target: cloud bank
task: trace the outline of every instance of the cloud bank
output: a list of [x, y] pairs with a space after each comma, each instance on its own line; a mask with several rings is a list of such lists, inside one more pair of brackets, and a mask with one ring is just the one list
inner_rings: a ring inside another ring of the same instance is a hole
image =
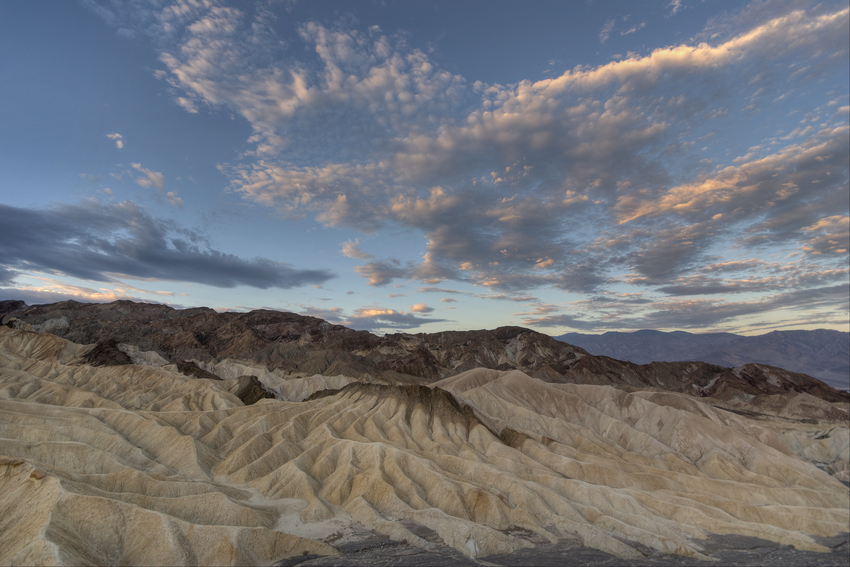
[[198, 283], [224, 288], [242, 285], [263, 289], [272, 288], [290, 288], [329, 281], [334, 275], [326, 270], [300, 270], [283, 263], [264, 258], [244, 259], [212, 249], [202, 235], [180, 227], [174, 222], [153, 218], [143, 209], [131, 201], [110, 205], [93, 202], [82, 205], [65, 205], [46, 210], [34, 210], [0, 205], [0, 277], [9, 282], [17, 270], [64, 275], [97, 282], [113, 282], [119, 277]]

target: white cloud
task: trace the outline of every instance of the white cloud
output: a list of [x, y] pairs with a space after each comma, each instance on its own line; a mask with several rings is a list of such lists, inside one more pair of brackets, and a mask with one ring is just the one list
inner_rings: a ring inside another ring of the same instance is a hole
[[162, 191], [164, 187], [164, 177], [162, 173], [153, 171], [142, 167], [140, 163], [131, 163], [132, 167], [144, 175], [144, 177], [139, 177], [135, 179], [136, 183], [147, 188], [155, 188]]
[[106, 134], [107, 137], [111, 139], [115, 142], [116, 148], [121, 149], [124, 147], [124, 143], [123, 136], [117, 133]]

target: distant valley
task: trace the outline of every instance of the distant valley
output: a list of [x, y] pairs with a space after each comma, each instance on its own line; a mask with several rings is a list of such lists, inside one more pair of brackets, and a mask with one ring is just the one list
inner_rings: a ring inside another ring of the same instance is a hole
[[553, 338], [582, 348], [594, 355], [605, 356], [644, 365], [656, 361], [700, 361], [725, 367], [732, 368], [749, 363], [765, 364], [813, 376], [839, 389], [850, 390], [850, 333], [822, 329], [810, 331], [801, 330], [777, 331], [758, 336], [745, 336], [728, 333], [711, 333], [697, 334], [680, 331], [670, 332], [643, 330], [630, 333], [608, 332], [600, 335], [569, 333]]

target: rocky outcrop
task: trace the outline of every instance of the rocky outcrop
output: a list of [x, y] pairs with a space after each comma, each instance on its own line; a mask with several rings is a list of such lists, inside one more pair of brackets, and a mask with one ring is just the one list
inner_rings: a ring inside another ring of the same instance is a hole
[[736, 368], [732, 370], [735, 376], [752, 386], [760, 395], [783, 392], [789, 392], [806, 393], [830, 402], [845, 402], [850, 400], [850, 395], [844, 391], [839, 391], [820, 381], [802, 373], [792, 372], [779, 368], [761, 364], [754, 364], [750, 363]]
[[26, 303], [24, 301], [16, 300], [5, 300], [0, 302], [0, 317], [20, 311], [27, 307]]
[[246, 405], [252, 405], [263, 399], [275, 399], [275, 395], [264, 387], [256, 376], [242, 376], [236, 380], [236, 386], [233, 390], [234, 395], [242, 401]]
[[131, 364], [133, 363], [132, 359], [125, 353], [119, 349], [119, 344], [115, 339], [109, 338], [100, 340], [82, 356], [82, 361], [93, 366], [111, 366]]

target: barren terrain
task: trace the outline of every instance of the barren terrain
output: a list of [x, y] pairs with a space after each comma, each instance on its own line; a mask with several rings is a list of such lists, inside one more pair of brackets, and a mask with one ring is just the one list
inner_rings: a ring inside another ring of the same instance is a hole
[[[748, 374], [706, 365], [641, 367], [599, 357], [523, 329], [417, 336], [374, 337], [289, 314], [260, 313], [241, 318], [204, 312], [187, 315], [164, 308], [125, 303], [94, 307], [54, 306], [42, 320], [23, 312], [7, 314], [0, 332], [0, 498], [0, 564], [32, 564], [396, 564], [551, 564], [585, 558], [587, 564], [696, 564], [714, 558], [756, 564], [755, 559], [828, 563], [846, 552], [850, 516], [848, 402], [842, 394], [807, 376], [754, 365]], [[192, 317], [202, 318], [206, 331], [189, 331]], [[278, 328], [288, 316], [289, 337]]]

